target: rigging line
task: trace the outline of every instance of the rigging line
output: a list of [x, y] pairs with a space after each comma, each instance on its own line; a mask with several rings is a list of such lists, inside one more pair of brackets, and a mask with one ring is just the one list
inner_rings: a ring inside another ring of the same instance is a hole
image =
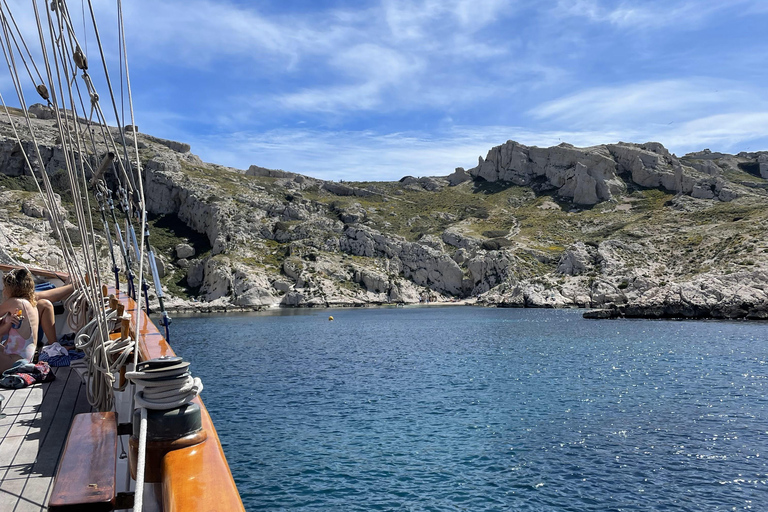
[[[107, 137], [104, 133], [104, 127], [108, 125], [106, 118], [103, 112], [98, 112], [97, 117], [102, 128], [102, 135], [104, 136], [105, 144], [108, 148], [110, 143], [112, 144], [114, 151], [118, 158], [119, 167], [128, 179], [128, 174], [125, 170], [122, 159], [119, 157], [120, 153], [117, 149], [113, 136]], [[98, 100], [99, 96], [94, 86], [90, 75], [87, 70], [87, 65], [83, 71], [83, 80], [85, 81], [88, 92], [91, 98], [92, 109], [96, 109], [101, 110]], [[69, 7], [63, 3], [63, 10], [57, 10], [57, 18], [60, 14], [67, 26], [70, 34], [70, 43], [74, 47], [80, 48], [75, 36], [74, 40], [74, 44], [72, 44], [72, 34], [74, 34], [72, 19], [69, 13]], [[106, 66], [106, 61], [102, 59], [107, 80], [109, 83], [109, 75]], [[81, 99], [82, 103], [82, 95], [79, 95]], [[77, 86], [78, 91], [79, 93], [79, 86]], [[82, 110], [85, 111], [84, 105]]]
[[[133, 265], [131, 265], [131, 244], [133, 243], [135, 248], [135, 243], [131, 237], [131, 233], [133, 230], [133, 226], [131, 223], [131, 206], [128, 200], [128, 196], [122, 187], [119, 192], [120, 196], [120, 207], [125, 217], [125, 245], [128, 256], [128, 262], [130, 271], [128, 275], [129, 288], [131, 292], [131, 296], [136, 302], [138, 305], [139, 301], [136, 297], [136, 290], [134, 278], [137, 276], [133, 273]], [[133, 250], [134, 255], [137, 260], [139, 256], [136, 249]]]
[[[93, 111], [96, 115], [98, 123], [95, 123], [100, 127], [105, 145], [109, 150], [110, 145], [118, 161], [118, 167], [122, 172], [122, 176], [116, 172], [115, 174], [119, 182], [124, 183], [127, 188], [131, 191], [128, 174], [117, 146], [112, 135], [107, 128], [107, 121], [98, 101], [92, 103], [93, 107]], [[95, 95], [98, 100], [98, 95], [95, 91], [90, 75], [84, 73], [83, 78], [90, 95]]]
[[[92, 127], [95, 123], [94, 124], [92, 118], [93, 110], [91, 114], [87, 120], [85, 131], [88, 133], [88, 137], [91, 143], [91, 148], [93, 152], [93, 155], [99, 155], [99, 151], [97, 147]], [[74, 83], [77, 93], [75, 96], [79, 99], [82, 110], [85, 112], [85, 106], [83, 102], [82, 93], [79, 86], [79, 82], [75, 79]], [[103, 126], [99, 124], [102, 130], [102, 134], [104, 133]], [[109, 147], [106, 142], [106, 136], [105, 138], [105, 146]]]
[[[71, 190], [73, 197], [73, 204], [78, 223], [81, 239], [84, 243], [88, 238], [84, 230], [85, 223], [82, 208], [82, 200], [79, 189], [76, 185], [76, 163], [78, 159], [73, 146], [74, 139], [69, 121], [70, 112], [73, 119], [72, 126], [77, 127], [79, 123], [78, 115], [70, 93], [71, 110], [66, 109], [66, 96], [62, 85], [64, 81], [69, 85], [69, 79], [61, 80], [62, 68], [65, 77], [69, 76], [63, 33], [60, 29], [60, 37], [57, 37], [53, 28], [53, 21], [50, 15], [50, 10], [47, 17], [52, 48], [52, 54], [58, 80], [54, 82], [59, 86], [61, 105], [60, 111], [58, 101], [54, 98], [54, 107], [59, 123], [59, 128]], [[84, 262], [89, 273], [94, 276], [89, 259], [85, 257]], [[60, 120], [61, 111], [63, 110], [64, 119], [63, 128]], [[82, 249], [85, 255], [85, 243]], [[57, 41], [59, 48], [57, 52]], [[63, 135], [66, 130], [66, 137]], [[59, 13], [58, 8], [55, 12]], [[59, 65], [61, 60], [61, 68]]]
[[102, 180], [96, 183], [96, 196], [101, 214], [104, 231], [105, 232], [112, 262], [112, 269], [115, 279], [115, 290], [119, 292], [119, 268], [116, 261], [114, 250], [114, 246], [111, 235], [111, 231], [107, 220], [104, 202], [105, 199], [103, 190], [107, 190]]
[[[50, 83], [53, 83], [53, 78], [49, 61], [38, 8], [35, 1], [33, 4], [38, 31], [46, 67], [46, 71]], [[53, 104], [62, 143], [64, 143], [64, 138], [63, 133], [61, 116], [56, 99], [56, 93], [55, 88], [52, 88]], [[92, 280], [81, 289], [86, 290], [86, 295], [90, 294], [89, 298], [94, 307], [97, 303], [93, 287], [94, 281]], [[52, 39], [51, 43], [55, 53], [55, 42], [53, 39], [52, 25], [49, 13], [48, 17], [49, 23], [49, 29]], [[71, 176], [71, 166], [68, 158], [64, 158], [68, 167], [68, 171]], [[70, 247], [72, 242], [65, 230]], [[57, 71], [57, 75], [59, 74], [58, 67], [58, 61], [55, 59]], [[95, 308], [97, 317], [99, 308]], [[103, 326], [103, 321], [97, 322]], [[65, 156], [68, 154], [65, 151]]]
[[[91, 244], [93, 251], [94, 261], [87, 255], [88, 226], [93, 233], [92, 223], [88, 225], [86, 221], [81, 193], [77, 178], [77, 171], [75, 163], [67, 160], [67, 170], [69, 174], [72, 192], [75, 197], [74, 206], [78, 219], [81, 236], [84, 261], [88, 271], [92, 278], [86, 288], [90, 295], [91, 304], [98, 304], [101, 297], [101, 290], [99, 286], [101, 279], [96, 252], [95, 243]], [[55, 41], [59, 41], [64, 46], [62, 13], [60, 9], [56, 9], [57, 19], [61, 37], [56, 39], [51, 11], [47, 10], [47, 16], [54, 60], [63, 106], [65, 99]], [[96, 309], [95, 314], [102, 339], [108, 339], [108, 331], [106, 327], [106, 319], [103, 312], [103, 307]], [[63, 48], [60, 53], [65, 76], [67, 76], [67, 64]], [[79, 121], [75, 109], [74, 101], [71, 100], [75, 126]], [[58, 119], [60, 114], [57, 102], [53, 102]], [[66, 80], [71, 99], [72, 92], [70, 82]], [[59, 129], [62, 134], [62, 143], [64, 140], [61, 124], [59, 125]], [[85, 204], [89, 204], [86, 192]], [[87, 219], [92, 221], [89, 208], [89, 214]], [[64, 112], [66, 121], [67, 112], [65, 107]], [[74, 160], [74, 148], [71, 149]]]
[[[85, 59], [85, 63], [87, 63], [87, 54], [83, 53], [76, 34], [69, 12], [67, 3], [65, 1], [61, 1], [59, 5], [64, 9], [56, 9], [57, 15], [59, 19], [59, 15], [66, 26], [71, 45], [74, 42], [72, 46], [82, 54]], [[60, 31], [63, 39], [63, 26]], [[87, 65], [85, 67], [87, 70]]]
[[126, 85], [128, 96], [128, 100], [131, 119], [131, 124], [134, 146], [135, 155], [137, 164], [136, 171], [138, 179], [138, 189], [141, 203], [145, 210], [146, 203], [145, 200], [141, 164], [136, 127], [133, 104], [128, 61], [127, 49], [124, 26], [123, 22], [124, 18], [122, 14], [122, 0], [117, 0], [117, 5], [119, 13], [120, 29], [122, 45], [122, 52], [125, 68]]
[[[35, 80], [25, 58], [14, 33], [11, 31], [11, 38], [18, 51], [19, 55], [30, 78], [30, 80], [34, 85]], [[24, 46], [32, 63], [40, 78], [40, 83], [44, 83], [35, 65], [31, 55], [21, 35], [11, 12], [7, 5], [6, 0], [2, 0], [8, 11], [9, 16], [21, 38]], [[7, 24], [7, 20], [5, 18], [5, 12], [1, 4], [0, 7], [0, 13], [3, 17], [3, 22]]]
[[[85, 166], [89, 164], [84, 157], [85, 153], [81, 147], [82, 129], [76, 107], [72, 90], [72, 83], [67, 80], [68, 91], [74, 119], [75, 137], [70, 137], [70, 140], [75, 140], [77, 152], [75, 152], [75, 147], [71, 147], [73, 162], [80, 162], [81, 175], [85, 176]], [[90, 214], [90, 210], [89, 199], [87, 193], [83, 195], [79, 187], [75, 187], [77, 171], [77, 165], [75, 167], [73, 188], [77, 188], [75, 192], [77, 199], [81, 205], [84, 196], [88, 209], [89, 215], [85, 218], [81, 218], [81, 228], [81, 233], [84, 235], [88, 234], [87, 228], [90, 227], [90, 233], [93, 237], [93, 223]], [[61, 19], [65, 16], [60, 10], [56, 10], [60, 37], [56, 39], [61, 43], [60, 56], [64, 70], [64, 75], [69, 77], [68, 68], [68, 55], [67, 48], [64, 42], [63, 23]], [[81, 104], [82, 106], [82, 96], [78, 95]], [[70, 36], [70, 45], [73, 45], [73, 40]], [[85, 220], [90, 220], [90, 226], [84, 221]], [[97, 275], [100, 269], [97, 265], [96, 269]], [[87, 237], [83, 235], [84, 241]], [[69, 124], [66, 129], [69, 131]], [[98, 260], [95, 256], [93, 260]]]
[[[36, 180], [35, 182], [39, 191], [44, 200], [47, 193], [49, 200], [49, 205], [54, 205], [48, 209], [51, 214], [51, 224], [58, 236], [58, 240], [61, 245], [64, 257], [65, 263], [74, 282], [77, 283], [80, 275], [74, 270], [77, 264], [71, 244], [71, 240], [67, 244], [68, 238], [68, 233], [64, 228], [60, 210], [55, 205], [55, 201], [51, 185], [44, 167], [42, 158], [40, 154], [39, 145], [30, 121], [28, 113], [25, 107], [26, 103], [23, 96], [23, 91], [18, 89], [20, 104], [24, 106], [23, 110], [31, 136], [33, 140], [33, 144], [39, 163], [42, 167], [41, 172], [41, 179], [45, 185], [45, 195]], [[47, 62], [46, 51], [42, 34], [42, 29], [37, 16], [38, 24], [38, 33], [41, 38], [42, 43], [41, 47], [47, 67]], [[15, 73], [15, 65], [11, 70], [12, 76], [15, 76], [15, 82], [18, 81], [18, 77]], [[37, 7], [33, 2], [33, 6], [37, 13]]]
[[40, 84], [44, 84], [45, 82], [38, 68], [35, 63], [33, 56], [26, 43], [25, 39], [22, 34], [16, 22], [12, 12], [8, 5], [6, 0], [3, 0], [11, 20], [13, 24], [30, 59], [30, 61], [38, 76]]
[[[118, 11], [121, 13], [119, 17], [120, 23], [120, 31], [123, 35], [122, 39], [123, 45], [123, 56], [125, 63], [126, 84], [127, 88], [130, 111], [135, 153], [137, 165], [137, 173], [141, 205], [141, 226], [146, 226], [147, 222], [147, 207], [144, 192], [141, 168], [141, 164], [136, 133], [136, 127], [134, 110], [133, 105], [128, 62], [127, 48], [124, 35], [124, 26], [122, 12], [122, 0], [117, 0]], [[139, 273], [140, 278], [142, 277], [143, 267], [143, 256], [140, 260]], [[144, 232], [142, 229], [142, 250], [144, 242]], [[138, 332], [138, 314], [136, 320], [136, 332]], [[138, 361], [136, 354], [134, 357], [134, 364]], [[149, 242], [147, 239], [147, 246]]]
[[122, 25], [122, 9], [118, 7], [118, 14], [117, 18], [118, 28], [118, 45], [120, 90], [121, 120], [122, 126], [125, 126], [125, 101], [124, 96], [123, 63], [123, 46], [124, 34], [121, 29]]
[[[94, 155], [98, 155], [99, 154], [93, 132], [91, 129], [93, 109], [93, 105], [90, 117], [89, 115], [86, 131], [88, 132]], [[83, 100], [83, 96], [78, 81], [74, 80], [73, 82], [77, 92], [76, 96], [80, 103], [83, 113], [85, 113], [86, 109]], [[109, 144], [104, 129], [106, 122], [102, 123], [97, 123], [101, 129], [104, 140], [104, 143], [108, 148]], [[98, 99], [98, 94], [94, 91], [89, 90], [88, 93], [91, 98], [91, 102], [94, 103], [94, 98]], [[83, 13], [84, 33], [85, 31], [85, 25], [84, 10]], [[86, 34], [86, 56], [87, 54], [87, 32]], [[72, 45], [72, 40], [70, 37], [70, 45]], [[87, 70], [83, 73], [87, 75]], [[70, 26], [72, 23], [70, 19]], [[112, 139], [113, 144], [114, 146], [114, 141]]]
[[[93, 225], [92, 211], [90, 204], [90, 198], [87, 192], [87, 186], [85, 178], [85, 170], [84, 165], [85, 161], [83, 148], [81, 146], [81, 139], [80, 124], [74, 100], [71, 82], [67, 81], [67, 87], [75, 121], [74, 125], [76, 135], [75, 139], [77, 152], [80, 156], [76, 161], [80, 161], [80, 176], [82, 180], [82, 190], [77, 186], [79, 192], [81, 205], [84, 197], [87, 215], [83, 211], [81, 215], [84, 222], [81, 226], [81, 235], [83, 240], [87, 240], [90, 235], [93, 262], [96, 262], [95, 268], [95, 272], [90, 274], [96, 277], [97, 282], [101, 282], [100, 267], [98, 264], [98, 257], [95, 239], [95, 231]], [[66, 58], [66, 47], [63, 43], [62, 22], [63, 21], [59, 20], [59, 26], [62, 44], [62, 52], [61, 56], [63, 63], [65, 76], [69, 76], [66, 69], [67, 64]], [[67, 14], [57, 10], [57, 18], [64, 18]], [[83, 244], [83, 250], [85, 251], [88, 244]], [[75, 176], [77, 176], [77, 170], [75, 167]], [[74, 147], [72, 149], [74, 157]]]
[[[118, 162], [118, 167], [122, 173], [122, 176], [116, 174], [120, 182], [125, 184], [124, 185], [132, 194], [133, 190], [130, 178], [129, 171], [126, 167], [124, 157], [121, 155], [113, 136], [109, 132], [109, 136], [105, 136], [105, 144], [108, 148], [110, 144]], [[97, 116], [97, 120], [105, 127], [107, 123], [105, 115], [98, 101], [94, 103], [94, 109]], [[86, 82], [89, 87], [93, 86], [89, 76]], [[128, 166], [130, 169], [130, 162], [128, 162]], [[124, 155], [127, 159], [127, 154]]]
[[[62, 232], [67, 233], [63, 228], [63, 221], [61, 218], [61, 213], [57, 207], [44, 166], [37, 139], [30, 120], [29, 114], [26, 108], [26, 104], [13, 57], [14, 56], [9, 46], [6, 52], [6, 46], [0, 37], [0, 44], [4, 53], [23, 113], [32, 139], [38, 162], [41, 167], [41, 174], [42, 180], [46, 186], [46, 193], [44, 194], [35, 176], [35, 172], [13, 123], [12, 124], [18, 143], [37, 188], [44, 202], [48, 207], [51, 218], [51, 224], [58, 237], [67, 266], [71, 269], [71, 265], [69, 257], [70, 253]], [[3, 30], [7, 40], [6, 28], [3, 24]]]
[[[92, 110], [91, 117], [95, 111], [97, 117], [98, 123], [101, 129], [105, 144], [109, 149], [110, 143], [118, 161], [118, 168], [122, 171], [125, 181], [129, 182], [129, 176], [124, 164], [122, 158], [112, 135], [105, 130], [108, 124], [105, 116], [98, 100], [99, 96], [94, 86], [90, 75], [86, 71], [82, 77], [92, 101]], [[121, 180], [121, 176], [116, 174], [118, 180]], [[131, 190], [130, 183], [126, 186]]]
[[85, 48], [85, 54], [88, 55], [88, 35], [86, 27], [85, 11], [84, 6], [84, 2], [85, 1], [81, 0], [82, 19], [83, 25], [83, 33]]
[[[126, 162], [130, 170], [130, 159], [128, 158], [127, 145], [125, 139], [125, 135], [123, 127], [119, 124], [120, 120], [114, 93], [107, 67], [106, 58], [104, 53], [92, 3], [92, 0], [88, 0], [88, 3], [95, 34], [105, 74], [106, 81], [110, 95], [111, 100], [113, 107], [116, 120], [120, 129], [120, 135]], [[137, 187], [132, 172], [128, 172], [128, 176], [135, 191]]]
[[111, 191], [107, 190], [108, 194], [107, 198], [110, 209], [111, 216], [115, 227], [115, 231], [118, 239], [125, 268], [126, 279], [128, 287], [128, 294], [133, 297], [135, 294], [133, 288], [133, 277], [130, 258], [126, 241], [125, 242], [115, 210], [115, 203], [111, 195]]

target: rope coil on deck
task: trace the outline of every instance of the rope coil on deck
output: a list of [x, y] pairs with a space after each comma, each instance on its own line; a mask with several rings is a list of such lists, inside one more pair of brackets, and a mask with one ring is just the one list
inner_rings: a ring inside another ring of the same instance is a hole
[[[78, 332], [75, 338], [75, 346], [86, 353], [89, 377], [87, 391], [89, 403], [100, 410], [108, 410], [111, 406], [114, 389], [124, 389], [125, 383], [121, 386], [115, 386], [116, 380], [115, 376], [127, 363], [137, 343], [130, 337], [115, 339], [102, 339], [99, 318], [95, 317]], [[109, 327], [108, 332], [112, 330], [119, 319], [116, 310], [110, 310], [105, 313]], [[100, 374], [101, 378], [97, 378]]]
[[201, 380], [196, 377], [192, 377], [188, 370], [188, 365], [183, 365], [183, 367], [161, 371], [154, 371], [150, 372], [140, 371], [126, 372], [126, 378], [144, 388], [135, 394], [135, 403], [139, 407], [155, 410], [161, 410], [174, 409], [192, 401], [204, 389]]
[[137, 386], [142, 386], [141, 390], [137, 391], [134, 396], [135, 405], [140, 408], [139, 439], [136, 476], [136, 499], [135, 512], [141, 512], [143, 505], [143, 490], [146, 459], [147, 427], [148, 409], [157, 410], [168, 410], [180, 407], [190, 402], [202, 391], [203, 387], [201, 380], [196, 377], [192, 377], [188, 369], [189, 363], [177, 358], [159, 358], [137, 364], [138, 371], [126, 372], [125, 377]]

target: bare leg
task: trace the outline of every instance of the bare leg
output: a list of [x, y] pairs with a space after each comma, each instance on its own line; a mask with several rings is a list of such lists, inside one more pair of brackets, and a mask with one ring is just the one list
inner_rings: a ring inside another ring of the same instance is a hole
[[10, 368], [17, 360], [21, 359], [21, 356], [14, 354], [7, 354], [4, 349], [5, 348], [0, 348], [0, 373]]
[[39, 323], [47, 339], [47, 344], [50, 344], [58, 340], [55, 328], [55, 320], [54, 307], [50, 300], [42, 299], [37, 301], [37, 308], [39, 315]]
[[34, 293], [38, 300], [44, 299], [52, 302], [56, 302], [62, 300], [71, 295], [74, 290], [74, 286], [71, 284], [59, 287]]

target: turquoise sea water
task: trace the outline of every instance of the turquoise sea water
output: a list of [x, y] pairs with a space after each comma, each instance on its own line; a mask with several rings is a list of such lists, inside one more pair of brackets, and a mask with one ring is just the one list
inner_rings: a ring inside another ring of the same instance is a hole
[[583, 320], [580, 311], [465, 308], [461, 306], [383, 309], [293, 310], [247, 315], [174, 319], [171, 341], [176, 352], [193, 362], [192, 371], [204, 380], [203, 400], [211, 413], [247, 510], [474, 511], [768, 510], [768, 323], [621, 320], [613, 321]]

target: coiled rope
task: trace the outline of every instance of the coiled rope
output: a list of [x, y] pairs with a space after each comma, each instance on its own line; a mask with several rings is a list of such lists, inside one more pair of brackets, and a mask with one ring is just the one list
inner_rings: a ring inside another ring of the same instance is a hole
[[187, 363], [167, 370], [126, 372], [126, 378], [143, 389], [136, 392], [134, 399], [136, 406], [140, 407], [140, 423], [136, 478], [134, 511], [141, 512], [143, 504], [143, 493], [146, 458], [147, 414], [148, 409], [157, 410], [167, 410], [177, 408], [190, 402], [202, 391], [203, 387], [201, 380], [190, 375]]
[[[120, 386], [115, 386], [116, 376], [122, 367], [126, 365], [136, 345], [135, 341], [129, 336], [122, 337], [114, 340], [101, 338], [99, 321], [98, 316], [84, 326], [77, 334], [75, 338], [75, 347], [85, 352], [89, 375], [87, 391], [87, 396], [90, 404], [102, 411], [111, 409], [113, 401], [113, 390], [123, 390], [127, 382]], [[114, 327], [117, 321], [121, 320], [116, 309], [105, 312], [110, 332]], [[102, 378], [95, 378], [98, 374]]]
[[190, 375], [187, 367], [181, 368], [150, 372], [140, 371], [126, 372], [125, 376], [135, 384], [144, 388], [137, 392], [134, 398], [137, 405], [143, 408], [155, 410], [165, 410], [177, 408], [190, 402], [202, 391], [203, 387], [201, 380]]
[[63, 305], [68, 314], [67, 317], [67, 325], [72, 331], [77, 332], [81, 330], [85, 325], [90, 313], [90, 308], [87, 295], [81, 288], [75, 288], [72, 294], [63, 301]]

